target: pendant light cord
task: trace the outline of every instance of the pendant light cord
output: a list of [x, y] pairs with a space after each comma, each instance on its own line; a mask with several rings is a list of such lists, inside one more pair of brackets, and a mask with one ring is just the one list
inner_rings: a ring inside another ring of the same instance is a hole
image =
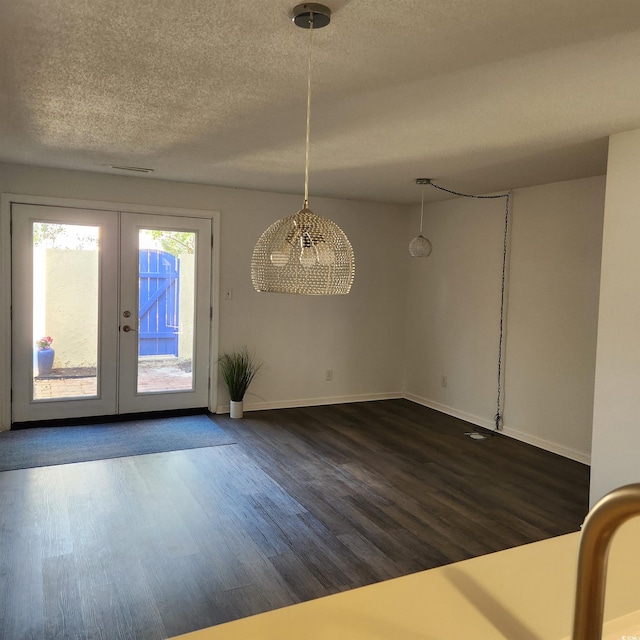
[[304, 208], [308, 208], [309, 163], [310, 133], [311, 90], [311, 82], [313, 29], [314, 17], [313, 12], [311, 12], [309, 18], [309, 43], [308, 66], [307, 89], [307, 105], [306, 128], [305, 168], [304, 199]]
[[498, 355], [497, 378], [497, 389], [496, 412], [493, 419], [495, 426], [495, 431], [499, 430], [503, 420], [502, 414], [503, 406], [502, 370], [504, 347], [504, 331], [506, 287], [507, 264], [508, 254], [508, 241], [511, 195], [511, 190], [505, 194], [491, 195], [474, 195], [461, 193], [450, 190], [430, 182], [430, 185], [439, 190], [461, 197], [480, 199], [494, 199], [505, 198], [505, 208], [501, 283], [500, 308], [499, 336]]
[[423, 225], [424, 201], [424, 184], [422, 185], [421, 194], [421, 213], [420, 224], [419, 235], [420, 237], [422, 235]]

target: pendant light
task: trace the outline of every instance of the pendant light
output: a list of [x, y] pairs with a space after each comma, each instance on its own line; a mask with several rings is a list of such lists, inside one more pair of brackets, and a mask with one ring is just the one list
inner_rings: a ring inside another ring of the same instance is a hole
[[412, 257], [428, 257], [432, 251], [432, 243], [422, 235], [424, 207], [424, 185], [428, 185], [431, 184], [431, 180], [426, 178], [416, 178], [416, 184], [422, 185], [421, 211], [419, 235], [411, 240], [409, 244], [409, 252]]
[[313, 30], [329, 25], [331, 13], [328, 7], [313, 2], [295, 6], [290, 15], [296, 25], [309, 30], [309, 55], [308, 60], [304, 200], [303, 208], [295, 214], [281, 219], [271, 225], [262, 235], [255, 246], [252, 257], [251, 270], [252, 283], [256, 291], [313, 295], [337, 295], [349, 293], [354, 277], [355, 270], [353, 249], [344, 232], [332, 221], [317, 215], [309, 208], [308, 196], [312, 41]]

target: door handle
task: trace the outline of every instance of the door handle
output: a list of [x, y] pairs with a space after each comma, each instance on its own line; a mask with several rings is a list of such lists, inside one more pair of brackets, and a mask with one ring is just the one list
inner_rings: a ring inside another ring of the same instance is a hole
[[128, 325], [124, 325], [121, 329], [125, 332], [136, 332], [138, 331], [134, 329]]

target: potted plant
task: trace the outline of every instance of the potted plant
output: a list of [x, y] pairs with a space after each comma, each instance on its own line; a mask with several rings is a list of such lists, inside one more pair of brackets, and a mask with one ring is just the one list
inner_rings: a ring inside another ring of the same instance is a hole
[[45, 376], [51, 373], [55, 356], [55, 351], [50, 347], [54, 339], [50, 336], [44, 336], [35, 341], [35, 343], [38, 348], [37, 354], [38, 376]]
[[246, 346], [240, 349], [225, 353], [219, 359], [221, 374], [227, 386], [231, 401], [230, 418], [242, 418], [243, 414], [243, 399], [246, 392], [253, 379], [263, 363], [257, 360], [253, 354], [249, 352]]

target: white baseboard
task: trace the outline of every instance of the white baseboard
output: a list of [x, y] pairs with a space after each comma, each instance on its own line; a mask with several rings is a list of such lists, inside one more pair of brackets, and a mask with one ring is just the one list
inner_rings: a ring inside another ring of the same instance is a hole
[[562, 456], [590, 466], [591, 462], [591, 458], [590, 454], [576, 450], [554, 442], [531, 435], [509, 427], [504, 427], [501, 432], [508, 436], [534, 446], [544, 449]]
[[416, 403], [463, 420], [472, 424], [478, 426], [491, 430], [495, 430], [495, 424], [493, 421], [479, 417], [427, 399], [410, 393], [405, 393], [404, 398]]
[[[558, 443], [537, 437], [509, 427], [505, 425], [500, 429], [499, 433], [512, 438], [584, 464], [590, 465], [591, 459], [590, 454], [566, 447]], [[495, 431], [495, 424], [493, 421], [457, 410], [453, 408], [410, 393], [405, 393], [404, 397], [409, 400], [441, 412], [463, 420], [477, 426]]]
[[[473, 425], [495, 431], [495, 423], [491, 420], [467, 413], [410, 393], [390, 392], [380, 393], [287, 400], [264, 402], [244, 401], [244, 412], [264, 410], [327, 405], [404, 398], [421, 405], [460, 419]], [[589, 454], [566, 447], [558, 443], [537, 437], [507, 426], [503, 426], [499, 433], [519, 441], [526, 443], [584, 464], [590, 465], [591, 458]], [[231, 406], [227, 405], [217, 405], [216, 414], [228, 414]]]
[[[386, 393], [378, 393], [314, 398], [276, 401], [266, 402], [255, 402], [244, 400], [244, 412], [261, 410], [289, 408], [350, 403], [403, 398], [402, 392], [388, 392]], [[217, 405], [216, 410], [216, 414], [224, 414], [230, 412], [230, 405]]]

